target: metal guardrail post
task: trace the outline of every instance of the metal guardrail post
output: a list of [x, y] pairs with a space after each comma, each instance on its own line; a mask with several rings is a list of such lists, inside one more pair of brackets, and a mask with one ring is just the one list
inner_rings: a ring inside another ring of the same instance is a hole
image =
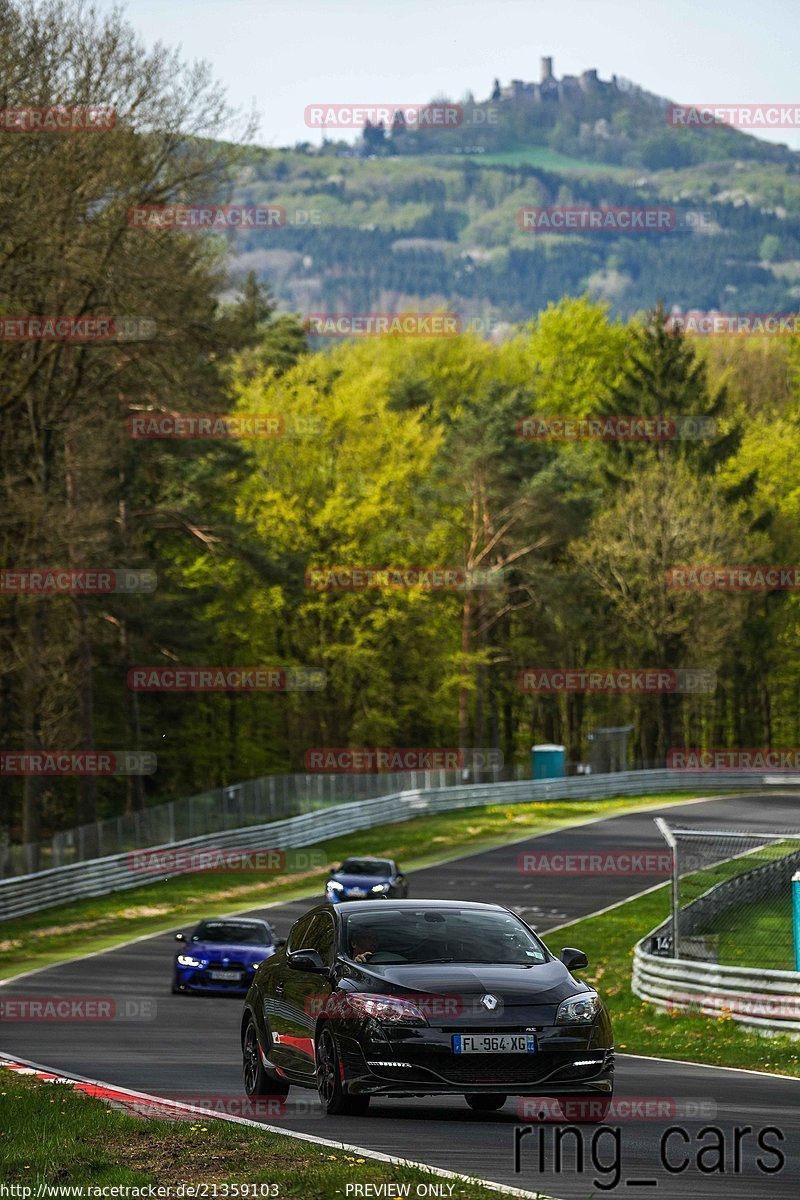
[[656, 817], [654, 822], [672, 851], [672, 958], [679, 958], [679, 915], [680, 909], [679, 886], [679, 865], [677, 847], [677, 842], [664, 818]]

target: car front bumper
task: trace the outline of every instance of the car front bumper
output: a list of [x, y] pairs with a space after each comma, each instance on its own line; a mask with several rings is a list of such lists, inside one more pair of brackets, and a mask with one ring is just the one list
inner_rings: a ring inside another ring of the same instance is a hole
[[[373, 1037], [365, 1028], [357, 1038], [345, 1029], [337, 1034], [348, 1093], [367, 1095], [505, 1094], [515, 1096], [571, 1097], [592, 1095], [609, 1096], [613, 1094], [614, 1052], [608, 1019], [587, 1030], [569, 1026], [539, 1027], [535, 1032], [537, 1051], [531, 1054], [454, 1054], [452, 1047], [453, 1028], [384, 1029], [385, 1037]], [[503, 1027], [505, 1033], [527, 1031]]]

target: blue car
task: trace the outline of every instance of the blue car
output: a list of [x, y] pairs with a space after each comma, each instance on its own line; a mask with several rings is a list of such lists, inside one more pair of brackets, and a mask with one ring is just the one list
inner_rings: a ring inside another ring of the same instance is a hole
[[351, 900], [378, 899], [404, 899], [408, 897], [408, 882], [393, 860], [367, 857], [347, 858], [331, 875], [326, 884], [326, 898], [329, 903], [336, 904]]
[[172, 994], [191, 992], [224, 992], [239, 995], [246, 994], [253, 980], [258, 966], [284, 944], [284, 939], [277, 938], [270, 925], [266, 921], [246, 918], [220, 918], [201, 921], [190, 934], [178, 933], [175, 938], [183, 946], [175, 954]]

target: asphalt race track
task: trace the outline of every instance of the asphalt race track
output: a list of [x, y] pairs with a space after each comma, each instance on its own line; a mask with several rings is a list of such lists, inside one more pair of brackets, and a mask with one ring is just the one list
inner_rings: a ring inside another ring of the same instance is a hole
[[[678, 1104], [677, 1115], [654, 1120], [624, 1120], [607, 1127], [573, 1126], [577, 1133], [518, 1114], [518, 1101], [510, 1098], [502, 1112], [487, 1115], [470, 1112], [463, 1099], [376, 1100], [363, 1118], [323, 1118], [314, 1093], [293, 1088], [282, 1112], [272, 1114], [270, 1124], [346, 1142], [565, 1199], [642, 1194], [662, 1198], [798, 1196], [800, 1187], [800, 1081], [618, 1054], [616, 1100], [647, 1097]], [[143, 1017], [86, 1023], [4, 1022], [0, 1050], [54, 1068], [157, 1095], [169, 1095], [197, 1103], [242, 1100], [238, 1033], [241, 1009], [239, 999], [170, 995], [170, 972], [175, 943], [172, 935], [162, 935], [80, 961], [48, 968], [8, 985], [3, 994], [22, 996], [97, 996], [144, 1001]], [[528, 847], [540, 852], [665, 849], [652, 820], [657, 813], [702, 827], [800, 828], [800, 795], [774, 794], [728, 798], [613, 817], [568, 831], [552, 833], [412, 873], [411, 898], [484, 899], [512, 906], [543, 934], [559, 924], [598, 910], [663, 880], [653, 876], [538, 876], [535, 881], [517, 872], [517, 857]], [[308, 903], [300, 901], [263, 910], [282, 936]], [[520, 1121], [534, 1125], [519, 1145], [520, 1171], [514, 1171], [514, 1139]], [[665, 1146], [670, 1170], [661, 1165], [660, 1140], [668, 1126], [680, 1126]], [[381, 1165], [358, 1175], [360, 1181], [381, 1182]], [[765, 1173], [778, 1165], [773, 1147], [780, 1148], [786, 1163], [777, 1173]], [[557, 954], [563, 942], [555, 932], [548, 943]], [[725, 1171], [719, 1172], [719, 1156], [707, 1147], [721, 1146]], [[560, 1171], [556, 1159], [556, 1136], [562, 1139]], [[697, 1136], [708, 1125], [721, 1133]], [[770, 1042], [765, 1038], [765, 1061], [770, 1061]]]

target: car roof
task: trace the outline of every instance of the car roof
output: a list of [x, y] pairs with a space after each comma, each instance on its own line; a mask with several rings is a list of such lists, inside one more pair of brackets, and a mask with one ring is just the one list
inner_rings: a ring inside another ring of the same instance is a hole
[[198, 921], [198, 924], [227, 923], [231, 923], [239, 925], [255, 925], [268, 924], [267, 918], [249, 918], [233, 916], [227, 917], [215, 917], [203, 918]]
[[389, 857], [353, 854], [343, 857], [342, 863], [353, 861], [368, 863], [391, 863], [395, 861]]
[[[348, 914], [368, 912], [379, 915], [388, 911], [429, 909], [430, 910], [462, 910], [496, 912], [506, 912], [511, 911], [502, 905], [472, 901], [438, 900], [386, 899], [381, 901], [368, 900], [347, 902], [346, 906], [335, 906], [334, 910], [341, 913], [344, 909]], [[316, 908], [326, 911], [331, 911], [330, 904], [321, 904]]]

